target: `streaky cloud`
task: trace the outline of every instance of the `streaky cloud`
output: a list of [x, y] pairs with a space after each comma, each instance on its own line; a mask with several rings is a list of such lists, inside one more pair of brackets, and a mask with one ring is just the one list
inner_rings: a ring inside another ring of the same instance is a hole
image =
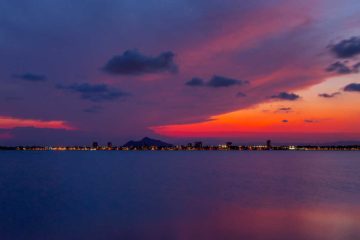
[[319, 123], [319, 120], [311, 119], [306, 119], [305, 118], [304, 123]]
[[42, 82], [47, 80], [47, 77], [45, 75], [32, 73], [28, 72], [29, 73], [18, 74], [14, 74], [13, 77], [19, 79], [21, 79], [26, 81], [35, 82]]
[[53, 129], [57, 129], [74, 130], [75, 128], [70, 125], [65, 121], [59, 120], [42, 120], [38, 119], [18, 118], [10, 116], [0, 116], [0, 129], [11, 129], [23, 127], [44, 128]]
[[326, 98], [333, 98], [341, 94], [340, 92], [336, 92], [332, 93], [328, 94], [330, 93], [324, 93], [318, 94], [319, 97]]
[[287, 113], [292, 112], [292, 108], [290, 107], [283, 107], [278, 109], [277, 108], [276, 113]]
[[95, 106], [91, 106], [89, 107], [84, 109], [83, 111], [87, 113], [96, 113], [100, 112], [103, 108], [102, 107], [98, 105], [93, 105]]
[[67, 85], [68, 86], [60, 85], [55, 86], [59, 89], [76, 93], [79, 93], [82, 99], [88, 100], [93, 102], [112, 101], [117, 100], [118, 98], [127, 96], [130, 94], [114, 88], [112, 88], [105, 84], [96, 84], [92, 85], [87, 83], [80, 83], [82, 84], [75, 83], [77, 84]]
[[242, 92], [238, 92], [236, 95], [236, 97], [242, 98], [243, 97], [247, 97], [247, 95], [246, 94]]
[[185, 83], [188, 86], [196, 87], [200, 86], [204, 86], [205, 84], [204, 80], [203, 79], [194, 77], [195, 78], [193, 78]]

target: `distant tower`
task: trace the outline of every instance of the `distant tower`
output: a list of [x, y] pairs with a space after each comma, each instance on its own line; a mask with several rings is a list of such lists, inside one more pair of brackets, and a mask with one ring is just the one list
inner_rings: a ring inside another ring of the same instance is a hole
[[98, 146], [98, 142], [93, 142], [92, 145], [93, 148], [98, 148], [99, 144]]
[[112, 148], [112, 142], [108, 142], [107, 145], [108, 148]]
[[226, 145], [228, 148], [232, 146], [232, 142], [226, 142]]
[[271, 140], [267, 140], [266, 145], [267, 149], [272, 149]]

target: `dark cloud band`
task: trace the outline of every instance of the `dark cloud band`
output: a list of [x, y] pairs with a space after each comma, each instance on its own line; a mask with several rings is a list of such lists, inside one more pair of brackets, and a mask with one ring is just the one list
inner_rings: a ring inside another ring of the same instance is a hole
[[330, 49], [335, 56], [339, 58], [351, 58], [359, 54], [360, 54], [360, 37], [355, 37], [355, 36], [348, 39], [343, 40], [336, 44], [332, 45], [330, 45]]
[[242, 85], [249, 84], [249, 82], [247, 81], [230, 78], [216, 75], [214, 75], [210, 80], [206, 82], [203, 79], [199, 78], [193, 78], [184, 84], [194, 87], [203, 86], [214, 88], [222, 88], [229, 87], [237, 85]]
[[150, 56], [146, 56], [136, 50], [127, 50], [121, 55], [115, 56], [107, 62], [103, 68], [104, 71], [110, 74], [119, 75], [141, 75], [148, 74], [165, 72], [176, 73], [178, 70], [178, 68], [174, 61], [175, 54], [170, 51], [162, 53], [155, 57]]
[[341, 94], [340, 92], [336, 92], [332, 93], [328, 94], [330, 93], [322, 93], [318, 95], [319, 97], [326, 98], [333, 98]]
[[200, 86], [204, 86], [205, 84], [204, 80], [200, 78], [195, 78], [197, 77], [193, 78], [184, 84], [186, 84], [188, 86], [196, 87]]
[[270, 98], [284, 100], [294, 101], [299, 99], [300, 97], [300, 96], [294, 93], [280, 92], [279, 94], [271, 96]]
[[360, 92], [360, 83], [352, 83], [344, 87], [344, 91], [349, 92]]
[[37, 82], [42, 82], [47, 80], [47, 78], [46, 76], [41, 74], [28, 73], [24, 73], [22, 74], [14, 74], [13, 77], [16, 78], [21, 79], [26, 81]]
[[349, 67], [345, 63], [337, 61], [328, 66], [326, 69], [327, 72], [333, 72], [341, 74], [348, 74], [353, 72], [353, 70]]

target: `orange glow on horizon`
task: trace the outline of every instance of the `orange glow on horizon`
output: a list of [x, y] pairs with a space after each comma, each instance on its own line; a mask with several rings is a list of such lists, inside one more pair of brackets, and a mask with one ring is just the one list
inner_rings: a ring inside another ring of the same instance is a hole
[[354, 93], [343, 93], [333, 99], [325, 99], [318, 96], [318, 88], [324, 88], [323, 83], [312, 88], [297, 92], [302, 98], [297, 101], [270, 101], [244, 109], [228, 113], [210, 117], [208, 121], [186, 124], [177, 124], [158, 126], [153, 126], [149, 129], [160, 135], [171, 137], [239, 137], [260, 135], [264, 133], [287, 136], [300, 134], [307, 134], [310, 136], [313, 134], [341, 134], [354, 138], [360, 138], [360, 127], [357, 120], [360, 119], [359, 98], [354, 98]]

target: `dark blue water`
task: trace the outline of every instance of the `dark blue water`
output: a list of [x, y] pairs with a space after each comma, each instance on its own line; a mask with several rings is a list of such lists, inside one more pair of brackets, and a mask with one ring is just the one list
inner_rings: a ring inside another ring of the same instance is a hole
[[98, 152], [0, 152], [0, 240], [17, 239], [52, 239], [241, 239], [360, 239], [360, 152]]

